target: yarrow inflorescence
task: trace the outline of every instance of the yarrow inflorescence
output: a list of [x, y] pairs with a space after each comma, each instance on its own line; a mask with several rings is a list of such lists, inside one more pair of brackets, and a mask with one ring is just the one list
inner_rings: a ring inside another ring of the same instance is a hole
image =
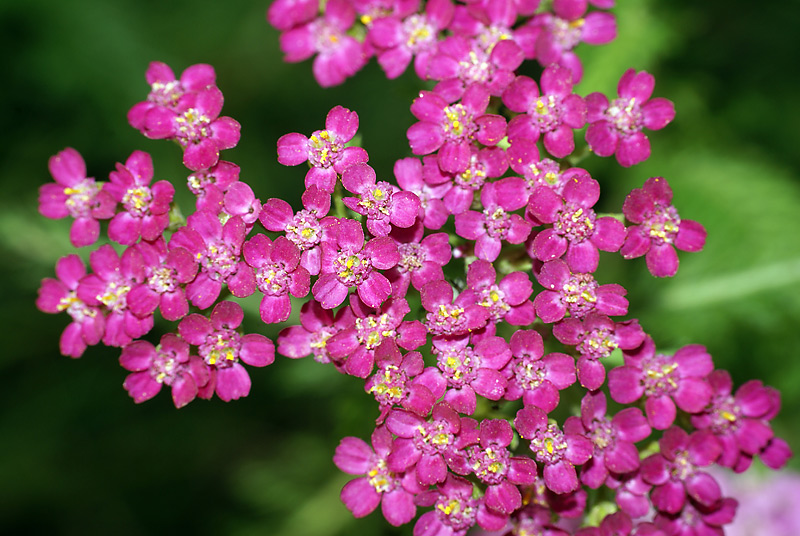
[[[65, 148], [49, 160], [53, 181], [40, 187], [39, 210], [47, 218], [73, 217], [70, 240], [77, 249], [97, 243], [105, 220], [108, 240], [87, 254], [88, 265], [75, 253], [57, 260], [54, 277], [43, 280], [36, 305], [43, 312], [70, 316], [59, 345], [62, 354], [76, 358], [98, 343], [121, 348], [120, 365], [129, 372], [122, 386], [138, 404], [169, 386], [176, 408], [200, 398], [238, 399], [250, 394], [252, 368], [273, 364], [276, 352], [293, 360], [306, 357], [364, 381], [365, 402], [378, 404], [371, 442], [346, 436], [335, 449], [334, 464], [355, 477], [342, 488], [341, 501], [358, 518], [377, 510], [395, 527], [416, 519], [414, 536], [463, 536], [475, 525], [493, 534], [578, 536], [720, 534], [733, 517], [737, 501], [723, 495], [709, 467], [716, 465], [742, 473], [756, 457], [775, 470], [787, 463], [792, 449], [769, 425], [780, 409], [779, 392], [754, 379], [735, 389], [727, 371], [717, 370], [707, 349], [698, 343], [663, 352], [636, 319], [622, 319], [640, 299], [598, 270], [604, 255], [645, 256], [647, 269], [657, 278], [676, 275], [679, 251], [701, 251], [707, 234], [701, 223], [680, 217], [667, 179], [654, 176], [617, 203], [620, 215], [599, 213], [602, 178], [576, 165], [592, 153], [630, 167], [650, 157], [650, 142], [642, 129], [661, 130], [675, 117], [672, 102], [652, 95], [655, 78], [632, 68], [621, 75], [617, 97], [574, 92], [587, 66], [578, 57], [581, 41], [598, 46], [617, 37], [613, 0], [472, 0], [466, 1], [276, 0], [266, 18], [278, 31], [286, 62], [312, 58], [314, 77], [324, 87], [344, 83], [374, 56], [390, 80], [410, 66], [425, 84], [409, 101], [408, 149], [391, 170], [373, 168], [358, 136], [358, 112], [332, 106], [321, 129], [308, 135], [292, 132], [276, 140], [277, 161], [287, 167], [306, 163], [301, 200], [268, 199], [262, 204], [235, 164], [220, 157], [240, 140], [239, 122], [222, 114], [223, 96], [211, 65], [190, 65], [179, 77], [164, 63], [153, 62], [146, 71], [147, 96], [128, 111], [128, 123], [150, 139], [173, 139], [187, 168], [186, 187], [195, 196], [194, 211], [182, 218], [173, 184], [157, 177], [151, 156], [137, 149], [102, 182], [86, 176], [86, 164], [76, 149]], [[281, 326], [276, 340], [243, 330], [245, 311], [237, 300], [259, 293], [257, 321]], [[151, 334], [161, 320], [174, 323], [171, 332]], [[576, 519], [594, 523], [577, 529]]]

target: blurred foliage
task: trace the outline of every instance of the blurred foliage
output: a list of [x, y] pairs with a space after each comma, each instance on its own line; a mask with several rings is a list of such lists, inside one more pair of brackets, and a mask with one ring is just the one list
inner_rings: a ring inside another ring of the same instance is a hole
[[[404, 131], [413, 120], [407, 108], [420, 86], [409, 73], [390, 83], [374, 63], [341, 87], [324, 90], [314, 84], [309, 63], [282, 64], [277, 33], [265, 23], [266, 2], [47, 0], [7, 0], [0, 5], [0, 38], [5, 82], [0, 87], [3, 126], [0, 147], [0, 267], [3, 284], [0, 317], [7, 346], [0, 359], [6, 385], [0, 393], [0, 434], [5, 452], [0, 461], [0, 531], [5, 534], [191, 534], [278, 535], [409, 534], [411, 529], [393, 530], [376, 514], [356, 522], [338, 500], [338, 489], [349, 479], [334, 468], [330, 457], [342, 436], [368, 437], [376, 410], [360, 384], [310, 360], [281, 359], [265, 370], [252, 370], [252, 396], [230, 404], [197, 401], [176, 412], [166, 392], [141, 406], [134, 405], [120, 385], [126, 373], [117, 365], [118, 350], [92, 347], [80, 361], [58, 356], [58, 337], [67, 319], [41, 314], [33, 305], [40, 279], [51, 276], [56, 259], [70, 252], [67, 221], [48, 221], [37, 214], [37, 187], [50, 181], [46, 159], [68, 145], [77, 148], [86, 159], [90, 175], [101, 179], [136, 148], [153, 153], [157, 177], [182, 182], [186, 174], [174, 145], [145, 139], [126, 124], [125, 113], [148, 92], [143, 74], [150, 60], [166, 61], [178, 73], [192, 63], [214, 64], [226, 102], [224, 112], [242, 123], [242, 142], [224, 158], [237, 162], [260, 198], [284, 197], [297, 206], [303, 182], [303, 170], [282, 168], [275, 160], [275, 142], [282, 133], [315, 131], [331, 107], [339, 103], [359, 113], [364, 144], [379, 175], [389, 176], [395, 159], [409, 155]], [[585, 165], [603, 185], [603, 209], [617, 213], [626, 193], [653, 174], [670, 180], [681, 216], [703, 222], [710, 235], [704, 252], [682, 255], [680, 272], [674, 280], [656, 281], [647, 273], [643, 259], [629, 262], [605, 254], [601, 282], [622, 281], [630, 291], [631, 312], [666, 350], [692, 342], [707, 345], [719, 367], [730, 369], [738, 384], [754, 377], [781, 389], [785, 406], [774, 427], [798, 449], [800, 402], [800, 241], [796, 235], [800, 220], [800, 158], [795, 146], [800, 118], [797, 63], [800, 44], [791, 30], [800, 23], [800, 8], [787, 4], [779, 15], [750, 1], [641, 0], [619, 3], [620, 39], [606, 47], [581, 46], [587, 73], [579, 91], [612, 93], [625, 68], [646, 69], [657, 76], [656, 95], [673, 99], [679, 114], [672, 126], [651, 135], [653, 155], [645, 164], [624, 170], [608, 159], [589, 158]], [[277, 328], [247, 327], [274, 336]]]

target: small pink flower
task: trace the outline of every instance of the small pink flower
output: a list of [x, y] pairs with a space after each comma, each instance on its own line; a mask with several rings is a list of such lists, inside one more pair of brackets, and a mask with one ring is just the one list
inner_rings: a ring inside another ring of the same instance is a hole
[[706, 230], [702, 225], [692, 220], [682, 220], [672, 204], [672, 191], [666, 180], [661, 177], [648, 178], [642, 188], [635, 189], [627, 196], [623, 206], [623, 212], [628, 220], [636, 224], [627, 228], [625, 241], [620, 250], [624, 258], [629, 259], [646, 255], [646, 263], [649, 270], [655, 277], [671, 277], [678, 271], [679, 260], [675, 248], [685, 251], [694, 252], [702, 250], [706, 237]]
[[525, 76], [518, 76], [503, 94], [503, 103], [513, 111], [521, 113], [511, 120], [508, 127], [508, 138], [513, 143], [516, 139], [538, 140], [541, 134], [544, 139], [544, 146], [549, 153], [558, 158], [562, 158], [572, 153], [575, 148], [573, 130], [582, 128], [586, 121], [586, 105], [583, 98], [573, 93], [573, 74], [567, 69], [554, 64], [545, 69], [541, 78], [541, 95], [535, 81]]
[[329, 0], [325, 5], [324, 15], [305, 24], [289, 29], [280, 35], [280, 47], [285, 55], [285, 61], [292, 63], [303, 61], [315, 55], [312, 68], [315, 79], [323, 87], [329, 87], [341, 84], [347, 78], [359, 71], [365, 64], [367, 58], [362, 46], [357, 40], [346, 33], [354, 25], [356, 13], [351, 4], [346, 0]]
[[175, 139], [184, 149], [183, 162], [185, 166], [193, 171], [211, 168], [218, 163], [220, 150], [233, 148], [238, 144], [240, 137], [240, 123], [229, 117], [219, 117], [223, 104], [223, 93], [215, 86], [210, 86], [189, 95], [174, 109], [156, 107], [146, 113], [144, 129], [145, 135], [153, 139]]
[[428, 332], [434, 335], [461, 335], [475, 331], [485, 326], [488, 320], [488, 310], [476, 303], [476, 296], [471, 292], [463, 292], [453, 301], [454, 290], [450, 283], [444, 280], [438, 280], [427, 283], [420, 291], [423, 308], [428, 311], [425, 324]]
[[712, 391], [705, 377], [714, 369], [711, 357], [702, 345], [687, 345], [677, 351], [674, 355], [657, 354], [653, 340], [648, 336], [642, 346], [634, 351], [624, 352], [625, 364], [610, 371], [608, 376], [611, 398], [622, 404], [630, 404], [645, 395], [645, 409], [650, 426], [658, 430], [665, 430], [674, 422], [676, 415], [676, 404], [681, 410], [691, 413], [700, 413], [710, 402]]
[[366, 229], [375, 237], [388, 236], [393, 226], [403, 228], [409, 228], [415, 221], [420, 209], [420, 199], [411, 192], [401, 190], [395, 186], [385, 181], [376, 181], [376, 175], [374, 169], [367, 164], [355, 164], [346, 169], [342, 176], [342, 184], [347, 191], [358, 195], [358, 197], [343, 197], [342, 202], [353, 211], [366, 217]]
[[171, 68], [162, 62], [151, 62], [146, 72], [146, 79], [151, 88], [146, 100], [133, 106], [128, 113], [128, 122], [135, 128], [145, 134], [146, 115], [152, 109], [160, 107], [173, 110], [179, 107], [185, 95], [194, 93], [215, 85], [216, 75], [212, 66], [205, 64], [199, 64], [188, 67], [181, 75], [177, 80]]
[[346, 143], [353, 139], [358, 129], [359, 122], [357, 114], [341, 106], [336, 106], [329, 111], [326, 118], [325, 129], [316, 131], [309, 138], [299, 133], [291, 133], [283, 136], [277, 141], [278, 162], [287, 166], [294, 166], [308, 161], [311, 166], [305, 177], [305, 184], [307, 189], [313, 185], [326, 192], [333, 192], [339, 175], [352, 165], [369, 161], [367, 153], [362, 147], [345, 147]]
[[75, 218], [70, 231], [70, 241], [75, 248], [93, 244], [99, 236], [100, 229], [99, 220], [112, 218], [116, 209], [116, 203], [111, 195], [107, 192], [92, 178], [87, 178], [85, 162], [81, 156], [75, 149], [67, 148], [50, 158], [48, 165], [51, 174], [56, 182], [42, 185], [39, 190], [39, 212], [47, 218], [60, 219], [69, 216]]
[[645, 71], [637, 72], [633, 69], [628, 69], [617, 84], [619, 97], [612, 102], [603, 94], [595, 92], [586, 97], [589, 127], [586, 132], [586, 140], [593, 152], [601, 156], [615, 155], [620, 165], [629, 167], [645, 160], [650, 156], [650, 142], [642, 131], [644, 127], [650, 130], [659, 130], [671, 122], [675, 115], [673, 102], [663, 98], [650, 99], [655, 83], [654, 77]]
[[120, 359], [120, 364], [127, 370], [133, 372], [126, 377], [123, 385], [137, 404], [150, 399], [160, 392], [163, 385], [171, 387], [173, 402], [178, 409], [193, 401], [198, 392], [198, 384], [202, 386], [208, 381], [208, 372], [198, 357], [189, 355], [189, 345], [178, 336], [172, 333], [163, 335], [157, 347], [146, 341], [135, 341], [124, 347]]
[[326, 308], [336, 307], [344, 301], [351, 287], [355, 286], [360, 299], [370, 307], [378, 308], [391, 294], [391, 284], [387, 278], [376, 270], [386, 270], [396, 265], [399, 260], [399, 255], [395, 241], [388, 237], [375, 238], [365, 243], [363, 230], [360, 223], [354, 220], [343, 219], [332, 222], [333, 231], [330, 240], [322, 244], [321, 274], [312, 287], [314, 298]]
[[184, 340], [198, 348], [199, 355], [203, 360], [210, 373], [208, 383], [205, 387], [208, 396], [214, 392], [225, 402], [249, 395], [251, 381], [248, 372], [239, 361], [255, 367], [267, 366], [274, 361], [274, 346], [271, 340], [260, 334], [251, 334], [241, 335], [237, 330], [244, 317], [243, 309], [236, 302], [224, 301], [216, 305], [209, 318], [199, 314], [192, 314], [183, 319], [178, 326], [179, 333]]
[[414, 495], [424, 490], [414, 479], [388, 469], [386, 460], [392, 447], [392, 434], [384, 427], [379, 427], [373, 432], [371, 440], [372, 447], [360, 439], [353, 437], [343, 438], [337, 447], [333, 460], [338, 468], [346, 473], [363, 476], [347, 482], [341, 492], [341, 500], [356, 518], [364, 517], [375, 510], [379, 504], [386, 520], [394, 526], [399, 526], [412, 520], [416, 514]]
[[386, 276], [392, 282], [392, 295], [396, 297], [405, 297], [410, 283], [415, 289], [420, 290], [429, 282], [444, 279], [443, 266], [447, 265], [451, 258], [452, 252], [449, 242], [449, 235], [445, 233], [435, 233], [427, 236], [420, 241], [418, 235], [415, 241], [407, 242], [398, 242], [399, 262], [395, 267], [386, 272]]
[[484, 260], [478, 259], [470, 264], [467, 271], [467, 288], [476, 293], [479, 305], [486, 308], [493, 323], [504, 321], [515, 326], [524, 326], [532, 323], [536, 317], [533, 304], [529, 299], [532, 292], [532, 284], [528, 275], [520, 271], [510, 273], [504, 276], [500, 282], [496, 282], [496, 272], [492, 264]]
[[202, 309], [208, 308], [216, 301], [222, 289], [222, 285], [226, 284], [235, 297], [247, 297], [255, 292], [256, 284], [253, 270], [242, 258], [241, 254], [246, 232], [244, 223], [239, 216], [232, 217], [223, 225], [217, 216], [207, 211], [200, 211], [187, 217], [187, 225], [179, 229], [171, 238], [170, 246], [182, 247], [189, 251], [200, 264], [198, 276], [186, 288], [186, 295], [193, 305]]
[[108, 234], [111, 239], [123, 245], [133, 245], [140, 237], [151, 242], [160, 237], [169, 223], [169, 210], [174, 194], [174, 188], [169, 181], [161, 180], [150, 186], [154, 174], [152, 159], [149, 154], [141, 151], [134, 151], [124, 165], [118, 163], [116, 171], [110, 173], [110, 182], [104, 185], [104, 189], [122, 206], [123, 210], [115, 215], [109, 224]]
[[327, 342], [332, 336], [345, 328], [353, 314], [349, 307], [343, 307], [334, 315], [332, 310], [323, 308], [320, 303], [312, 299], [303, 304], [299, 316], [300, 324], [282, 329], [278, 337], [278, 352], [282, 355], [294, 359], [302, 358], [312, 354], [315, 361], [322, 363], [328, 363], [335, 362], [328, 351]]
[[48, 278], [43, 280], [38, 292], [36, 303], [37, 308], [46, 313], [54, 314], [66, 311], [72, 320], [60, 337], [60, 350], [63, 355], [75, 358], [81, 357], [87, 346], [98, 344], [102, 338], [105, 330], [105, 318], [99, 307], [89, 305], [77, 295], [77, 291], [80, 280], [86, 276], [86, 269], [80, 258], [74, 254], [60, 258], [55, 269], [58, 279]]

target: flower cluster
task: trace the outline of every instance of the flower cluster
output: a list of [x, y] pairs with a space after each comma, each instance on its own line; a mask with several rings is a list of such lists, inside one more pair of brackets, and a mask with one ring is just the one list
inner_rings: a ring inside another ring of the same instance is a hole
[[[277, 141], [277, 160], [288, 167], [308, 163], [300, 211], [278, 197], [262, 203], [239, 177], [238, 165], [218, 158], [239, 141], [239, 123], [220, 114], [223, 101], [212, 67], [195, 64], [177, 79], [166, 64], [152, 63], [146, 74], [151, 93], [128, 112], [129, 123], [151, 139], [173, 139], [181, 147], [196, 210], [183, 220], [173, 201], [174, 186], [155, 177], [150, 155], [137, 150], [102, 184], [88, 177], [78, 151], [68, 148], [51, 159], [50, 170], [56, 182], [41, 188], [40, 212], [50, 218], [75, 217], [70, 239], [77, 248], [95, 243], [106, 218], [110, 241], [89, 254], [90, 274], [77, 254], [58, 260], [55, 279], [43, 280], [37, 306], [47, 313], [67, 312], [72, 321], [61, 336], [61, 353], [78, 358], [89, 345], [101, 343], [122, 348], [120, 363], [130, 373], [123, 385], [137, 403], [147, 400], [169, 385], [176, 407], [215, 394], [225, 402], [248, 395], [252, 384], [247, 368], [271, 365], [277, 353], [293, 359], [308, 357], [358, 379], [377, 406], [372, 442], [346, 436], [335, 450], [334, 464], [356, 477], [342, 488], [341, 499], [357, 518], [380, 508], [390, 525], [408, 524], [424, 508], [413, 529], [414, 536], [463, 536], [473, 525], [496, 534], [617, 535], [720, 534], [735, 512], [736, 500], [724, 496], [708, 468], [714, 464], [744, 472], [756, 456], [775, 469], [785, 464], [792, 452], [769, 426], [781, 406], [777, 392], [753, 379], [734, 392], [731, 380], [700, 344], [664, 353], [629, 313], [626, 288], [596, 278], [602, 251], [629, 259], [645, 255], [647, 268], [657, 278], [676, 275], [679, 250], [700, 251], [706, 234], [700, 223], [679, 218], [667, 180], [656, 176], [628, 195], [618, 216], [598, 214], [601, 182], [576, 165], [583, 155], [615, 156], [623, 167], [646, 160], [651, 148], [641, 128], [656, 130], [669, 124], [675, 111], [667, 99], [653, 98], [654, 76], [631, 69], [621, 76], [618, 99], [574, 93], [584, 69], [574, 50], [578, 43], [603, 44], [617, 36], [612, 0], [474, 0], [457, 5], [449, 0], [327, 0], [321, 15], [317, 0], [276, 0], [267, 12], [288, 61], [313, 60], [313, 74], [323, 87], [342, 83], [374, 56], [389, 78], [397, 77], [412, 63], [419, 78], [437, 82], [410, 103], [409, 156], [396, 161], [393, 178], [369, 165], [368, 151], [353, 144], [359, 127], [357, 112], [333, 106], [319, 131], [286, 134]], [[245, 312], [235, 300], [259, 292], [261, 322], [280, 325], [299, 311], [299, 325], [283, 326], [276, 340], [241, 330]], [[587, 504], [587, 488], [599, 490], [617, 506], [609, 516]], [[154, 344], [146, 339], [157, 313], [177, 327]], [[525, 59], [541, 63], [539, 80], [517, 73]], [[598, 520], [597, 526], [574, 529], [580, 517]], [[585, 147], [578, 147], [575, 134], [586, 126]]]

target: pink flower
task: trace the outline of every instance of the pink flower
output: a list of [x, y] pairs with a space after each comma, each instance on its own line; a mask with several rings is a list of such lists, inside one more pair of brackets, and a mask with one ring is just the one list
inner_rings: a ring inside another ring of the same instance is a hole
[[648, 178], [642, 188], [633, 190], [627, 197], [623, 205], [623, 212], [628, 220], [636, 224], [627, 228], [625, 241], [619, 252], [627, 259], [635, 258], [645, 254], [648, 269], [655, 277], [671, 277], [677, 272], [679, 261], [675, 248], [685, 251], [694, 252], [702, 250], [706, 237], [706, 231], [702, 225], [692, 220], [682, 220], [672, 204], [672, 191], [667, 181], [660, 177]]
[[469, 166], [473, 139], [487, 146], [494, 146], [505, 136], [506, 124], [505, 119], [498, 115], [485, 113], [490, 97], [487, 91], [480, 86], [471, 86], [464, 94], [460, 103], [449, 105], [446, 99], [434, 92], [420, 91], [420, 97], [414, 100], [411, 107], [412, 114], [420, 121], [408, 128], [407, 137], [413, 153], [417, 155], [424, 155], [438, 151], [438, 162], [443, 172], [458, 173], [465, 171]]
[[574, 78], [570, 70], [556, 65], [551, 65], [544, 70], [541, 79], [541, 95], [535, 81], [525, 76], [518, 76], [503, 94], [503, 103], [512, 111], [521, 113], [511, 120], [508, 127], [508, 138], [513, 143], [516, 139], [538, 140], [541, 134], [544, 139], [544, 146], [549, 153], [558, 158], [563, 158], [574, 151], [574, 142], [573, 129], [582, 128], [586, 121], [586, 105], [581, 97], [572, 92]]
[[609, 388], [612, 399], [622, 404], [629, 404], [646, 395], [645, 408], [649, 424], [655, 429], [665, 430], [674, 422], [676, 415], [676, 404], [681, 410], [691, 413], [699, 413], [706, 407], [711, 398], [711, 389], [705, 377], [713, 370], [712, 358], [702, 345], [687, 345], [677, 351], [674, 355], [657, 354], [653, 340], [648, 336], [642, 346], [637, 350], [624, 353], [626, 364], [609, 371]]
[[75, 248], [93, 244], [99, 236], [100, 226], [98, 220], [112, 218], [116, 209], [116, 204], [112, 196], [107, 192], [92, 178], [87, 178], [85, 162], [81, 156], [75, 149], [67, 148], [50, 158], [48, 164], [50, 172], [56, 182], [42, 185], [39, 190], [39, 212], [47, 218], [60, 219], [69, 216], [75, 218], [70, 231], [70, 241]]
[[263, 295], [259, 308], [261, 319], [266, 323], [274, 323], [285, 322], [291, 314], [291, 302], [289, 294], [297, 298], [305, 297], [310, 289], [310, 276], [307, 270], [300, 265], [300, 251], [290, 240], [281, 236], [272, 241], [265, 235], [259, 233], [243, 244], [243, 256], [248, 265], [255, 269], [255, 280], [257, 288]]
[[386, 459], [392, 447], [392, 436], [385, 427], [379, 427], [373, 432], [371, 440], [372, 447], [360, 439], [353, 437], [343, 438], [337, 447], [333, 460], [337, 467], [346, 473], [365, 476], [349, 481], [341, 490], [341, 500], [356, 518], [364, 517], [375, 510], [379, 504], [386, 520], [394, 526], [402, 525], [412, 520], [416, 514], [416, 507], [414, 503], [414, 495], [424, 490], [413, 479], [387, 469]]
[[605, 367], [600, 360], [608, 357], [612, 351], [618, 348], [625, 350], [633, 350], [641, 345], [646, 335], [636, 320], [621, 322], [614, 322], [607, 316], [595, 313], [589, 313], [583, 321], [573, 318], [567, 318], [553, 326], [553, 335], [564, 344], [574, 346], [580, 354], [577, 364], [578, 379], [582, 386], [590, 390], [595, 390], [601, 387], [605, 379], [606, 372]]
[[619, 220], [611, 216], [597, 217], [592, 208], [599, 198], [600, 192], [599, 184], [587, 175], [577, 175], [565, 185], [561, 197], [548, 187], [538, 187], [530, 197], [527, 211], [538, 221], [552, 226], [536, 234], [532, 243], [532, 250], [538, 260], [547, 261], [566, 256], [567, 264], [572, 272], [591, 273], [596, 271], [599, 261], [599, 250], [614, 252], [620, 248], [625, 238], [625, 227]]
[[580, 485], [574, 465], [585, 464], [591, 457], [593, 448], [591, 441], [582, 435], [562, 432], [556, 424], [548, 423], [546, 414], [536, 406], [528, 406], [518, 411], [514, 423], [515, 427], [522, 438], [531, 440], [530, 449], [535, 454], [537, 459], [543, 466], [543, 474], [545, 485], [554, 492], [560, 494], [566, 493], [576, 490]]
[[320, 271], [321, 249], [319, 245], [323, 241], [324, 229], [322, 221], [329, 212], [331, 203], [331, 194], [312, 184], [301, 196], [304, 208], [295, 214], [291, 206], [286, 201], [276, 198], [271, 198], [264, 204], [259, 216], [261, 222], [267, 230], [285, 233], [286, 238], [296, 245], [301, 252], [300, 264], [312, 275], [318, 275]]
[[423, 80], [427, 78], [427, 67], [436, 50], [440, 32], [446, 28], [452, 19], [454, 10], [452, 0], [433, 0], [426, 3], [425, 13], [413, 13], [402, 18], [395, 16], [378, 18], [369, 25], [368, 39], [377, 49], [377, 60], [389, 79], [397, 78], [405, 71], [412, 59], [414, 59], [414, 68], [418, 77]]
[[450, 283], [444, 280], [438, 280], [427, 283], [420, 291], [423, 308], [428, 311], [425, 324], [428, 332], [434, 335], [462, 335], [479, 329], [485, 326], [488, 320], [488, 311], [477, 303], [474, 293], [464, 291], [453, 301], [453, 288]]
[[206, 210], [218, 214], [224, 206], [224, 195], [233, 184], [239, 181], [240, 169], [238, 165], [225, 161], [220, 161], [209, 169], [199, 170], [189, 175], [187, 182], [187, 187], [196, 197], [196, 211]]
[[214, 392], [225, 402], [249, 395], [251, 381], [248, 373], [239, 361], [255, 367], [267, 366], [274, 361], [274, 346], [271, 340], [259, 334], [240, 335], [237, 330], [245, 316], [240, 305], [234, 302], [222, 301], [215, 306], [209, 318], [199, 314], [192, 314], [183, 319], [178, 326], [179, 333], [184, 340], [198, 348], [199, 355], [211, 373], [205, 389], [208, 397]]
[[[417, 158], [409, 157], [395, 161], [394, 174], [398, 184], [402, 190], [414, 193], [420, 201], [420, 209], [418, 217], [425, 228], [436, 230], [441, 228], [448, 219], [449, 214], [443, 199], [450, 189], [450, 184], [440, 184], [432, 186], [426, 183], [424, 177], [423, 166]], [[433, 164], [438, 172], [439, 168], [436, 157], [431, 155], [424, 159], [433, 159]]]
[[482, 212], [468, 210], [455, 216], [456, 233], [460, 236], [469, 240], [476, 240], [475, 253], [478, 258], [492, 263], [499, 256], [503, 240], [513, 245], [523, 243], [527, 238], [531, 229], [531, 224], [518, 215], [509, 213], [524, 205], [525, 198], [518, 196], [508, 196], [504, 195], [503, 187], [506, 183], [496, 182], [485, 185], [481, 192], [481, 202], [484, 208]]
[[181, 101], [192, 97], [183, 97], [188, 94], [193, 94], [215, 85], [216, 74], [212, 66], [205, 64], [198, 64], [188, 67], [181, 75], [180, 79], [176, 79], [171, 67], [161, 62], [151, 62], [146, 72], [146, 79], [151, 88], [146, 100], [133, 106], [128, 113], [128, 120], [131, 125], [145, 134], [146, 115], [152, 109], [160, 107], [173, 110], [179, 108]]
[[345, 197], [341, 200], [347, 207], [359, 214], [366, 216], [366, 229], [375, 237], [388, 236], [393, 226], [407, 228], [414, 224], [420, 208], [420, 200], [413, 192], [403, 191], [387, 182], [383, 181], [376, 182], [376, 175], [374, 169], [367, 164], [354, 164], [344, 171], [342, 178], [342, 184], [347, 191], [358, 195], [358, 197]]
[[378, 307], [391, 295], [391, 284], [385, 276], [377, 271], [392, 268], [400, 260], [395, 241], [388, 237], [375, 238], [365, 243], [363, 230], [360, 223], [354, 220], [342, 219], [331, 223], [333, 229], [330, 240], [322, 244], [321, 274], [312, 287], [314, 298], [326, 308], [336, 307], [344, 301], [350, 288], [355, 286], [359, 296], [369, 307]]
[[154, 324], [152, 315], [141, 318], [134, 314], [127, 302], [128, 293], [134, 287], [144, 281], [144, 261], [140, 252], [135, 247], [128, 247], [120, 257], [111, 245], [105, 244], [90, 254], [90, 263], [93, 273], [81, 278], [77, 289], [78, 297], [90, 306], [97, 307], [103, 306], [109, 313], [107, 317], [103, 343], [109, 346], [122, 347], [150, 331]]
[[364, 66], [367, 58], [362, 49], [362, 45], [354, 38], [345, 33], [354, 25], [356, 14], [351, 4], [346, 0], [330, 0], [326, 3], [324, 16], [302, 25], [289, 29], [280, 35], [280, 47], [285, 55], [285, 61], [292, 63], [303, 61], [315, 55], [312, 67], [315, 79], [323, 87], [331, 87], [342, 83], [348, 77], [352, 76]]
[[169, 181], [161, 180], [150, 186], [154, 174], [152, 159], [149, 154], [141, 151], [134, 151], [124, 165], [118, 163], [116, 171], [110, 173], [110, 182], [104, 185], [104, 189], [122, 206], [123, 210], [115, 215], [109, 224], [108, 232], [109, 238], [123, 245], [133, 245], [140, 237], [151, 242], [160, 237], [169, 223], [169, 210], [174, 194], [174, 188]]
[[202, 309], [210, 307], [217, 299], [222, 288], [225, 283], [235, 297], [247, 297], [255, 291], [256, 283], [253, 269], [241, 258], [242, 248], [245, 237], [245, 225], [239, 216], [232, 217], [223, 225], [215, 214], [204, 211], [191, 214], [187, 219], [187, 225], [179, 229], [171, 238], [170, 246], [182, 247], [189, 251], [200, 264], [198, 276], [186, 288], [186, 295], [193, 305]]
[[176, 139], [184, 149], [183, 162], [185, 166], [193, 171], [211, 168], [218, 163], [220, 150], [233, 148], [238, 144], [240, 137], [240, 124], [230, 117], [219, 117], [223, 104], [223, 93], [215, 86], [210, 86], [189, 95], [180, 101], [179, 106], [174, 109], [156, 107], [146, 113], [144, 129], [145, 135], [153, 139]]
[[568, 311], [573, 318], [582, 319], [592, 312], [610, 316], [618, 316], [627, 314], [628, 302], [625, 298], [626, 290], [618, 284], [599, 285], [591, 274], [579, 273], [572, 273], [566, 263], [560, 259], [545, 262], [537, 276], [537, 280], [546, 289], [537, 295], [534, 301], [537, 316], [546, 323], [554, 323], [564, 318]]
[[473, 484], [465, 479], [449, 474], [444, 482], [438, 485], [436, 490], [423, 493], [417, 496], [417, 503], [423, 506], [434, 506], [432, 510], [425, 513], [418, 519], [413, 532], [414, 536], [465, 536], [470, 528], [477, 524], [486, 530], [500, 530], [508, 519], [506, 515], [495, 513], [486, 507], [485, 498], [473, 499]]
[[420, 290], [429, 282], [444, 279], [443, 267], [449, 263], [452, 255], [448, 233], [435, 233], [427, 236], [420, 241], [418, 235], [415, 241], [398, 243], [398, 251], [400, 255], [400, 259], [397, 265], [385, 274], [392, 284], [392, 295], [396, 297], [405, 297], [410, 283], [415, 289]]
[[137, 404], [150, 399], [160, 392], [163, 385], [171, 387], [173, 401], [176, 408], [181, 408], [193, 400], [198, 392], [198, 384], [203, 385], [208, 381], [208, 372], [199, 357], [189, 355], [189, 345], [178, 336], [172, 333], [163, 335], [157, 347], [146, 341], [135, 341], [124, 347], [120, 359], [120, 364], [127, 370], [133, 372], [126, 377], [123, 386]]
[[160, 308], [162, 316], [168, 321], [175, 321], [187, 315], [189, 307], [183, 286], [195, 278], [198, 268], [198, 263], [189, 251], [181, 247], [174, 246], [168, 250], [163, 238], [151, 243], [142, 241], [135, 246], [141, 255], [144, 263], [144, 280], [131, 288], [127, 296], [127, 302], [131, 311], [139, 317], [151, 316], [156, 308]]
[[559, 392], [575, 383], [575, 365], [572, 357], [563, 353], [555, 352], [545, 355], [542, 337], [535, 330], [520, 330], [511, 335], [510, 346], [513, 357], [503, 371], [508, 379], [508, 385], [504, 398], [512, 401], [522, 398], [524, 406], [535, 406], [548, 413], [552, 411], [558, 406], [560, 399]]
[[89, 305], [77, 295], [77, 290], [81, 279], [85, 277], [86, 271], [84, 264], [77, 255], [72, 254], [59, 259], [55, 269], [58, 279], [48, 278], [44, 279], [39, 289], [36, 304], [37, 308], [46, 313], [54, 314], [66, 311], [72, 320], [60, 337], [60, 350], [63, 355], [75, 358], [81, 357], [87, 346], [95, 345], [99, 343], [103, 336], [105, 328], [105, 318], [99, 307]]
[[633, 68], [624, 73], [618, 84], [619, 97], [610, 103], [605, 95], [595, 92], [586, 97], [589, 127], [586, 132], [586, 140], [593, 152], [601, 156], [615, 155], [621, 166], [628, 167], [646, 160], [650, 155], [650, 142], [641, 129], [659, 130], [671, 122], [675, 115], [674, 104], [665, 98], [650, 99], [654, 86], [654, 77], [645, 71], [636, 72]]
[[318, 301], [310, 300], [303, 304], [300, 313], [300, 324], [282, 329], [278, 337], [278, 353], [295, 360], [312, 354], [315, 361], [322, 363], [329, 363], [334, 362], [327, 347], [327, 341], [335, 334], [344, 329], [350, 318], [353, 314], [349, 307], [343, 307], [334, 315], [333, 311], [324, 308]]
[[345, 147], [346, 143], [353, 139], [358, 129], [359, 122], [357, 114], [341, 106], [336, 106], [329, 111], [326, 118], [325, 129], [314, 132], [309, 138], [299, 133], [291, 133], [283, 136], [277, 141], [278, 162], [287, 166], [294, 166], [308, 161], [311, 166], [305, 177], [306, 188], [316, 186], [323, 191], [333, 193], [337, 178], [351, 165], [368, 162], [367, 152], [361, 147]]
[[505, 321], [514, 326], [524, 326], [532, 323], [535, 318], [534, 305], [529, 299], [532, 292], [532, 284], [527, 274], [520, 271], [510, 273], [504, 276], [500, 282], [496, 283], [496, 272], [492, 264], [484, 260], [478, 259], [470, 264], [467, 271], [467, 288], [476, 293], [479, 305], [486, 308], [493, 323]]
[[583, 467], [581, 473], [581, 481], [592, 489], [597, 489], [605, 483], [610, 472], [618, 474], [631, 473], [639, 468], [639, 452], [634, 443], [641, 441], [650, 436], [651, 429], [639, 408], [624, 408], [609, 419], [606, 415], [607, 404], [605, 395], [600, 391], [586, 393], [581, 402], [581, 417], [569, 417], [564, 423], [564, 432], [583, 435], [593, 442], [593, 456]]

